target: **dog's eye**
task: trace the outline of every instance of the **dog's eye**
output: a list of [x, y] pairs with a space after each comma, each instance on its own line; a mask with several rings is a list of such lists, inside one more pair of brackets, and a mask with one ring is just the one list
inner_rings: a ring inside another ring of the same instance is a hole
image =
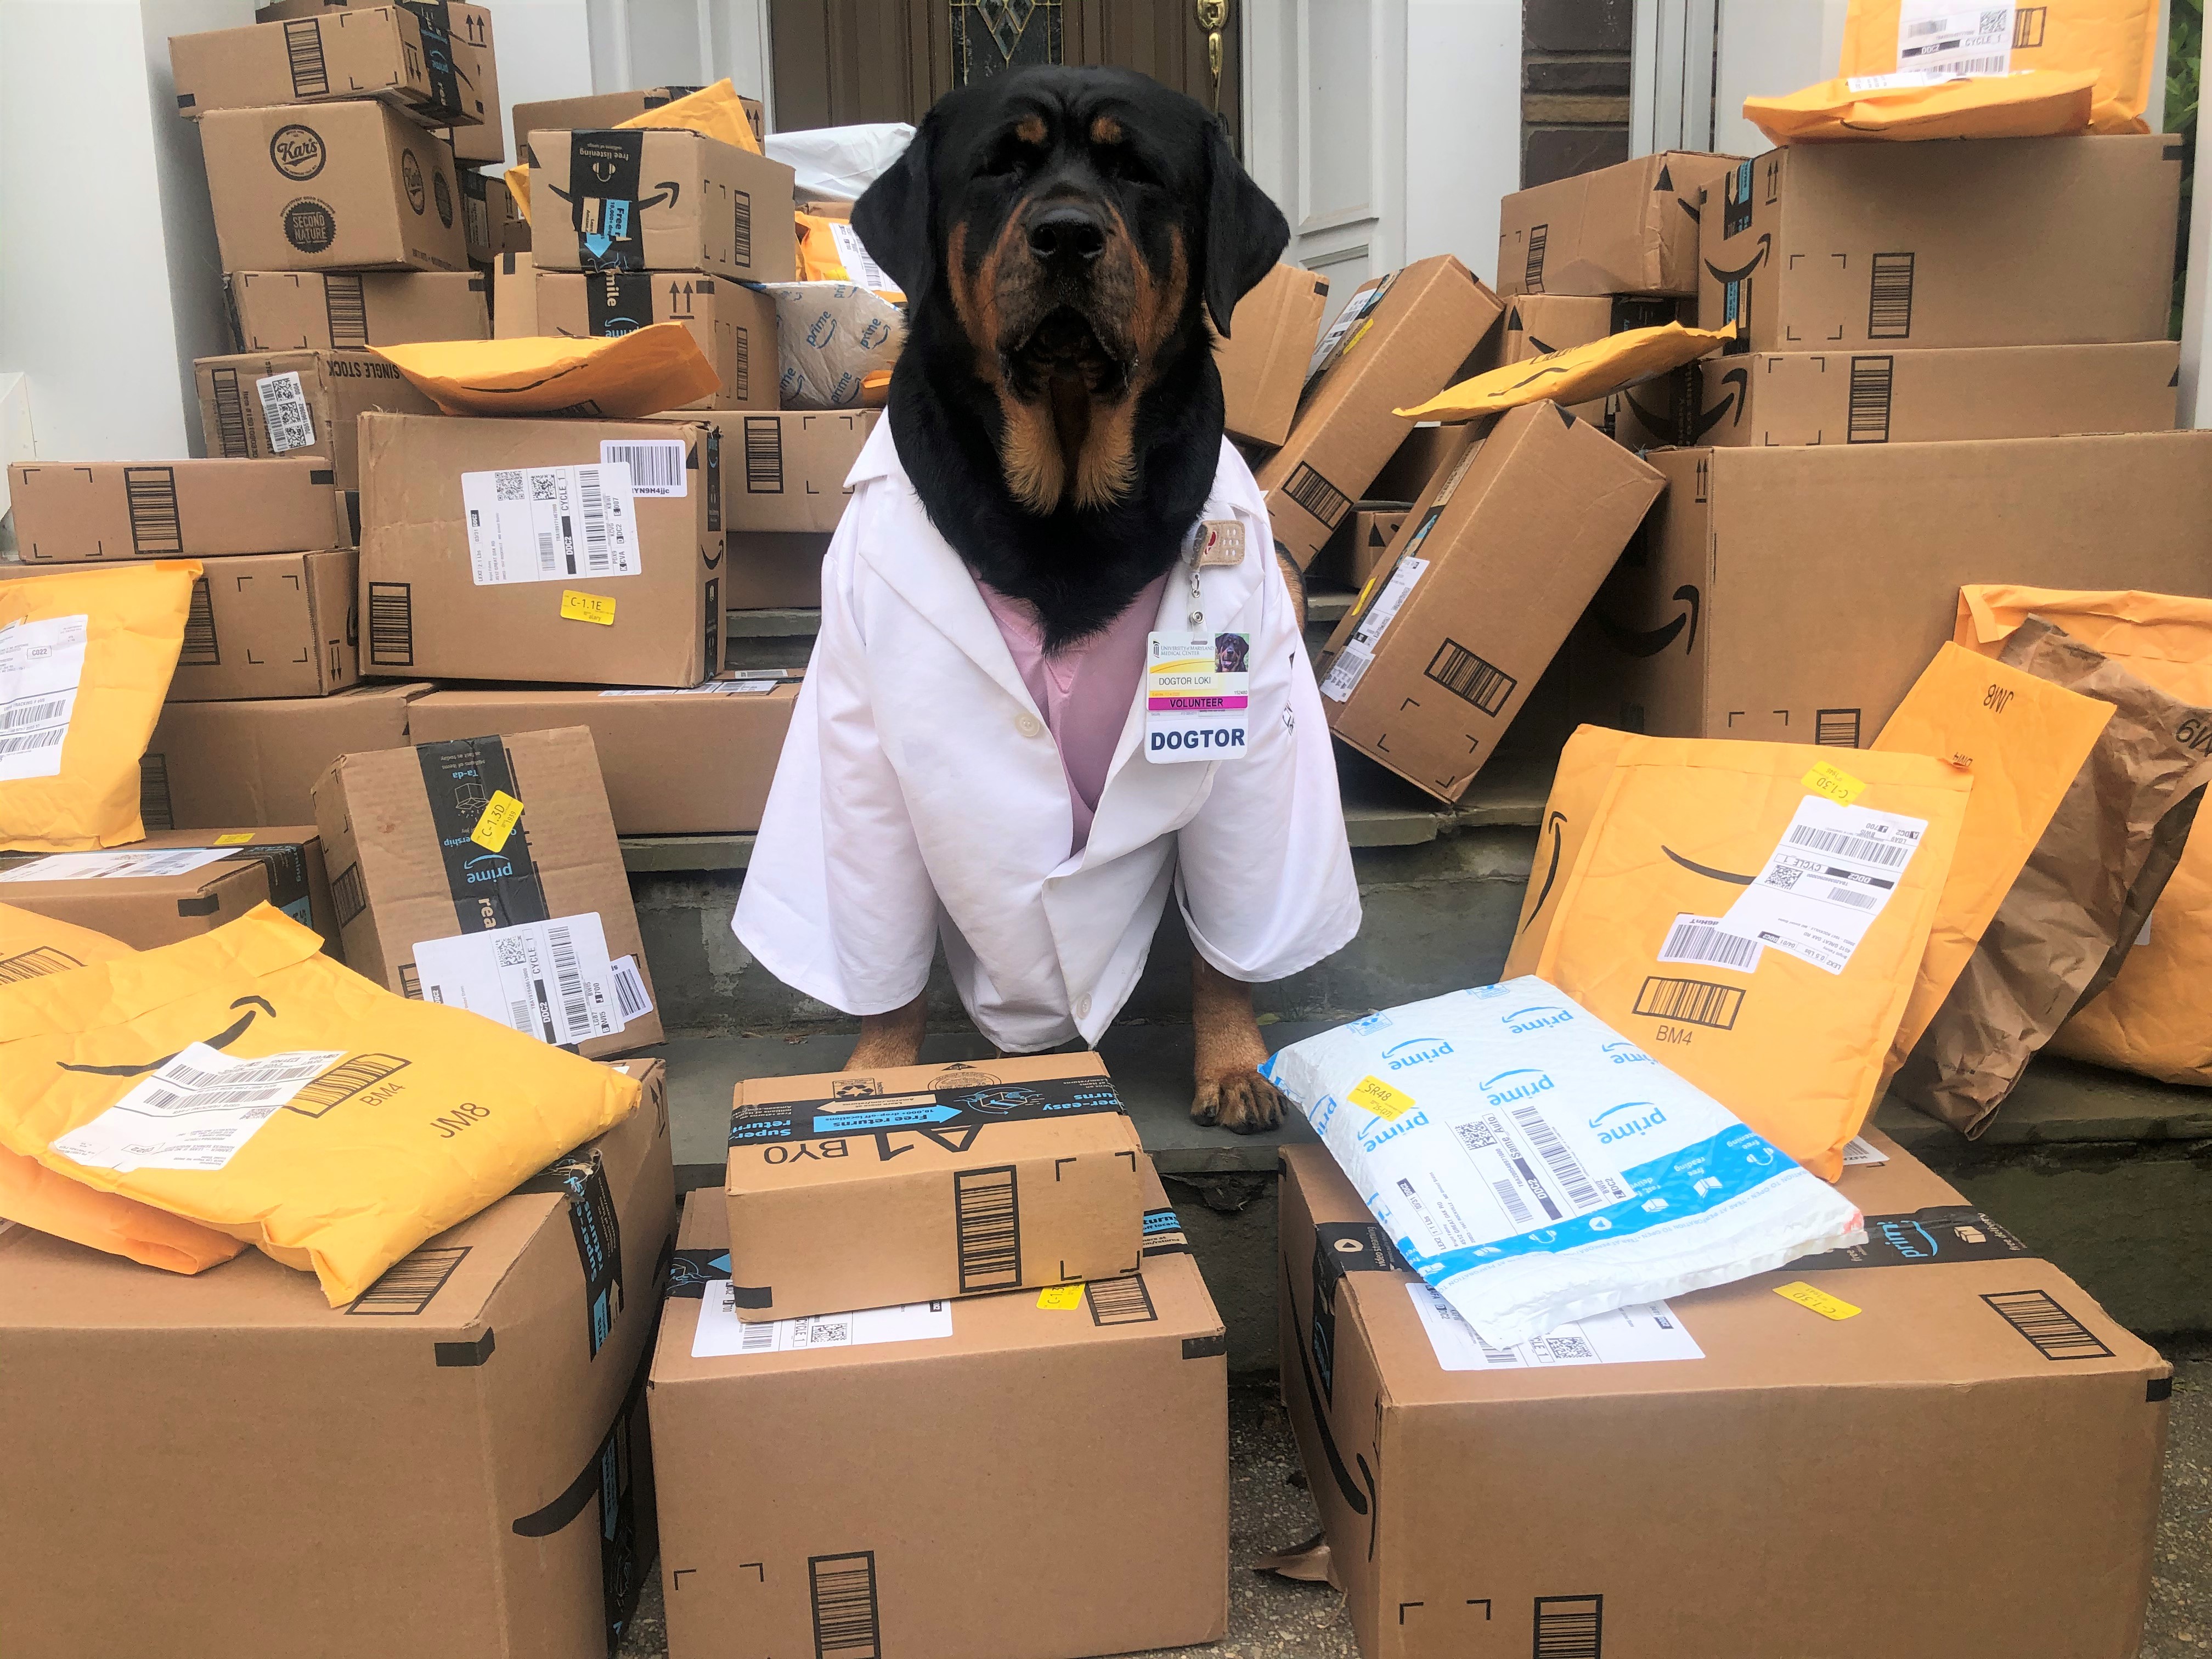
[[1097, 152], [1096, 164], [1101, 172], [1109, 177], [1139, 185], [1156, 185], [1160, 182], [1158, 174], [1127, 143], [1121, 143], [1103, 147]]
[[1036, 148], [1011, 135], [999, 142], [987, 159], [981, 171], [988, 176], [1006, 177], [1018, 175], [1034, 164], [1037, 155]]

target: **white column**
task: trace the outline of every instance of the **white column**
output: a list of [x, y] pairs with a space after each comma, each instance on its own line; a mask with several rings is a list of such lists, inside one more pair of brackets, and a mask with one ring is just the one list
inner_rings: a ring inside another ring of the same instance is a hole
[[1494, 282], [1499, 200], [1520, 186], [1522, 52], [1522, 0], [1408, 0], [1407, 10], [1404, 258], [1408, 262], [1438, 253], [1454, 253], [1485, 282]]

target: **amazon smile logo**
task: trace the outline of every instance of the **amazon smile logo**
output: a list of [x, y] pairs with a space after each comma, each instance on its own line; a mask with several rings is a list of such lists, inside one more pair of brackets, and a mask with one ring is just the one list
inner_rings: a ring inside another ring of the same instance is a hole
[[1685, 858], [1662, 844], [1661, 850], [1672, 862], [1693, 873], [1724, 883], [1748, 887], [1756, 880], [1754, 876], [1735, 873], [1711, 867]]
[[[219, 1033], [202, 1040], [208, 1048], [223, 1051], [245, 1034], [258, 1013], [265, 1012], [274, 1018], [276, 1012], [270, 1003], [258, 996], [247, 996], [236, 1000], [229, 1006], [232, 1010], [245, 1009], [241, 1017]], [[58, 1068], [70, 1073], [113, 1077], [137, 1077], [151, 1073], [177, 1057], [181, 1048], [140, 1065], [97, 1066], [57, 1062]]]
[[1709, 274], [1723, 284], [1740, 283], [1753, 274], [1766, 259], [1771, 250], [1771, 233], [1762, 233], [1758, 240], [1759, 250], [1747, 263], [1732, 270], [1723, 270], [1708, 260], [1705, 263]]
[[1645, 630], [1632, 630], [1599, 611], [1594, 613], [1602, 632], [1615, 649], [1626, 655], [1639, 658], [1655, 657], [1668, 649], [1686, 630], [1685, 655], [1693, 653], [1701, 607], [1699, 589], [1686, 583], [1674, 590], [1672, 599], [1685, 604], [1688, 609], [1659, 628]]
[[1547, 872], [1537, 897], [1520, 930], [1523, 933], [1542, 910], [1559, 874], [1562, 856], [1564, 828], [1568, 819], [1564, 812], [1553, 809], [1549, 814], [1547, 826], [1551, 838], [1551, 848]]

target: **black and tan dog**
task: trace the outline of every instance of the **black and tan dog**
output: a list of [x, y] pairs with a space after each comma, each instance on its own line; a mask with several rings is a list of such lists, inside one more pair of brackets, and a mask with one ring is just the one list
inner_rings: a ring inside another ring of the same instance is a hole
[[[1193, 100], [1129, 70], [1044, 69], [1006, 75], [946, 96], [927, 115], [907, 153], [856, 204], [854, 228], [908, 297], [910, 334], [891, 387], [889, 414], [900, 456], [932, 522], [978, 579], [1036, 608], [1048, 650], [1097, 632], [1177, 562], [1212, 483], [1221, 449], [1224, 404], [1208, 324], [1226, 335], [1237, 301], [1270, 270], [1288, 242], [1285, 217], [1242, 169], [1213, 118]], [[1194, 1014], [1197, 1042], [1194, 1117], [1248, 1132], [1278, 1122], [1282, 1098], [1254, 1069], [1266, 1054], [1246, 987], [1194, 957]], [[921, 1001], [864, 1020], [853, 1066], [881, 1067], [916, 1058], [925, 1017]], [[1284, 564], [1293, 596], [1303, 593], [1296, 568]]]

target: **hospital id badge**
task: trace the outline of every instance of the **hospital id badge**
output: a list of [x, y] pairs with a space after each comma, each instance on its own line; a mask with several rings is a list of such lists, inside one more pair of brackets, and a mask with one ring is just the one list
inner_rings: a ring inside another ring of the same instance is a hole
[[1244, 755], [1248, 730], [1249, 635], [1243, 633], [1157, 632], [1149, 635], [1146, 670], [1146, 756], [1150, 762], [1163, 763], [1237, 758]]

